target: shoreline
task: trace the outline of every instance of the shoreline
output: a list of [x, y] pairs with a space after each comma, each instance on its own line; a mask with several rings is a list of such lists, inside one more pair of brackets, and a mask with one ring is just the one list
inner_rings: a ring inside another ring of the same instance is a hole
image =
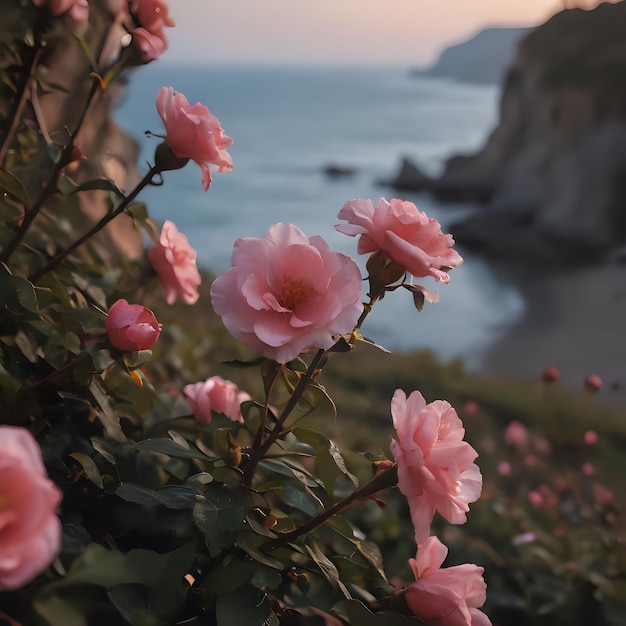
[[596, 394], [599, 401], [609, 404], [626, 406], [626, 264], [608, 263], [602, 265], [578, 267], [549, 271], [542, 268], [496, 268], [498, 272], [518, 288], [525, 301], [526, 309], [519, 322], [487, 349], [482, 359], [480, 371], [493, 372], [538, 381], [546, 367], [555, 366], [560, 372], [559, 384], [578, 390], [584, 389], [584, 379], [591, 374], [597, 374], [603, 380], [603, 386]]

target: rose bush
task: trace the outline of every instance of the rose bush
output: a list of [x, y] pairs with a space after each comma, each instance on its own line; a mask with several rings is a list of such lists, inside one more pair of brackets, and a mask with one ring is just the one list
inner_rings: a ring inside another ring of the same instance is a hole
[[156, 343], [161, 331], [161, 327], [152, 311], [144, 306], [136, 304], [129, 304], [125, 299], [120, 299], [110, 307], [105, 326], [109, 339], [114, 347], [122, 351], [138, 351], [151, 349]]
[[399, 437], [391, 442], [391, 450], [398, 464], [398, 484], [400, 491], [408, 498], [417, 544], [428, 539], [431, 523], [436, 510], [451, 524], [463, 524], [470, 504], [479, 498], [482, 487], [482, 477], [478, 466], [473, 462], [478, 455], [469, 443], [463, 441], [464, 431], [462, 423], [453, 407], [446, 401], [437, 401], [427, 404], [422, 395], [415, 390], [407, 399], [405, 392], [399, 389], [393, 395], [391, 407], [393, 423]]
[[168, 304], [174, 303], [179, 294], [187, 304], [193, 304], [197, 301], [199, 296], [197, 288], [201, 281], [201, 277], [196, 264], [197, 253], [189, 244], [185, 235], [179, 232], [173, 222], [167, 220], [163, 225], [158, 244], [148, 250], [147, 254], [158, 275], [160, 284]]
[[61, 501], [61, 492], [47, 476], [39, 446], [30, 432], [23, 428], [1, 425], [0, 430], [0, 589], [16, 589], [26, 584], [48, 567], [61, 549], [61, 524], [55, 510]]
[[352, 331], [362, 311], [361, 296], [361, 277], [358, 267], [349, 257], [332, 251], [321, 237], [308, 237], [292, 224], [276, 224], [261, 238], [241, 238], [236, 241], [232, 255], [232, 267], [213, 282], [211, 293], [213, 306], [232, 335], [262, 355], [284, 364], [311, 348], [330, 348], [339, 336]]
[[217, 166], [219, 172], [230, 172], [233, 168], [233, 162], [226, 149], [232, 145], [232, 139], [225, 134], [217, 117], [211, 114], [208, 108], [198, 102], [191, 106], [183, 94], [175, 92], [173, 88], [164, 87], [159, 91], [156, 104], [158, 112], [166, 129], [166, 143], [178, 157], [192, 159], [202, 168], [202, 186], [206, 192], [213, 181], [209, 165]]
[[211, 422], [213, 412], [223, 414], [233, 421], [243, 421], [240, 407], [243, 402], [252, 399], [247, 392], [240, 391], [236, 384], [217, 376], [213, 376], [204, 381], [186, 385], [182, 391], [189, 401], [194, 415], [199, 422], [206, 424]]

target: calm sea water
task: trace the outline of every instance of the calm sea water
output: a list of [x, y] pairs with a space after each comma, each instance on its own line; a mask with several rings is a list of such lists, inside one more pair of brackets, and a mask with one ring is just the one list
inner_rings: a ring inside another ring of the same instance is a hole
[[[124, 99], [116, 110], [117, 121], [142, 145], [142, 161], [151, 161], [158, 139], [144, 136], [145, 131], [164, 132], [154, 104], [159, 88], [169, 86], [183, 93], [190, 102], [202, 101], [220, 120], [227, 134], [235, 140], [230, 150], [236, 169], [230, 174], [216, 174], [211, 189], [206, 194], [200, 186], [200, 169], [192, 163], [182, 170], [166, 173], [163, 187], [147, 189], [141, 197], [156, 220], [172, 219], [198, 252], [199, 263], [219, 273], [228, 268], [234, 239], [244, 236], [261, 236], [272, 223], [292, 222], [309, 236], [322, 235], [334, 250], [356, 257], [356, 240], [335, 232], [336, 215], [345, 201], [357, 197], [376, 199], [393, 195], [391, 190], [377, 184], [397, 171], [401, 154], [410, 156], [426, 170], [435, 174], [451, 153], [475, 150], [481, 145], [497, 119], [498, 88], [468, 85], [432, 78], [411, 78], [404, 68], [381, 69], [193, 68], [153, 64], [138, 71], [131, 79]], [[363, 327], [363, 334], [395, 351], [429, 347], [445, 360], [461, 356], [469, 367], [479, 367], [482, 352], [522, 314], [522, 299], [513, 287], [500, 282], [484, 261], [460, 249], [466, 262], [452, 272], [451, 284], [439, 286], [440, 302], [417, 313], [409, 293], [403, 290], [388, 295], [374, 310]], [[445, 226], [473, 208], [465, 206], [436, 204], [427, 194], [402, 194]], [[354, 167], [355, 175], [330, 180], [321, 170], [329, 163]], [[430, 288], [437, 287], [426, 279], [419, 281]]]

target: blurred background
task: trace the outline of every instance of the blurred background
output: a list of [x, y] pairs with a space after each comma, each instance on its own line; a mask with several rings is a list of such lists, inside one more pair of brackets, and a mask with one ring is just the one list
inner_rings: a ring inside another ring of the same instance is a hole
[[382, 301], [363, 329], [365, 335], [395, 352], [426, 348], [442, 361], [460, 358], [466, 368], [538, 379], [547, 366], [558, 367], [563, 384], [580, 389], [587, 374], [597, 373], [604, 382], [597, 397], [622, 407], [626, 402], [626, 251], [626, 37], [626, 5], [622, 2], [451, 0], [427, 3], [410, 0], [321, 0], [312, 4], [286, 0], [212, 0], [178, 0], [169, 7], [177, 26], [168, 30], [169, 50], [131, 82], [116, 109], [116, 119], [141, 144], [142, 162], [151, 160], [158, 140], [143, 133], [163, 131], [154, 103], [158, 90], [166, 85], [209, 107], [233, 139], [234, 172], [216, 176], [209, 193], [202, 192], [198, 167], [166, 173], [166, 184], [143, 194], [153, 218], [172, 218], [197, 250], [200, 264], [218, 274], [229, 267], [232, 245], [238, 236], [261, 236], [273, 222], [292, 221], [308, 235], [322, 235], [333, 248], [356, 257], [356, 241], [335, 232], [336, 216], [344, 202], [353, 198], [399, 197], [410, 200], [454, 235], [465, 264], [453, 270], [450, 285], [423, 284], [440, 291], [440, 302], [416, 313], [409, 293], [397, 292]]

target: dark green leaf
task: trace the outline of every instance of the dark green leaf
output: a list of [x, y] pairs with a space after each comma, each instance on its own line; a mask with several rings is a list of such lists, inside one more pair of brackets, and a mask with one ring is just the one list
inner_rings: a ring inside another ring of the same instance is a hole
[[217, 626], [263, 626], [270, 614], [270, 605], [267, 596], [252, 585], [248, 584], [232, 593], [218, 594], [216, 604]]
[[19, 178], [9, 171], [4, 169], [0, 169], [0, 188], [9, 194], [26, 207], [30, 206], [30, 198], [26, 188]]
[[100, 190], [109, 191], [114, 193], [121, 198], [125, 197], [122, 191], [111, 181], [107, 179], [99, 179], [85, 182], [74, 189], [73, 193], [83, 192], [81, 191]]
[[198, 459], [200, 460], [211, 461], [213, 460], [198, 449], [190, 446], [186, 447], [170, 439], [164, 438], [156, 438], [141, 441], [133, 444], [134, 448], [147, 451], [164, 454], [176, 458]]
[[101, 473], [93, 459], [85, 454], [77, 452], [68, 455], [80, 463], [88, 479], [95, 484], [98, 488], [103, 489], [104, 485]]

